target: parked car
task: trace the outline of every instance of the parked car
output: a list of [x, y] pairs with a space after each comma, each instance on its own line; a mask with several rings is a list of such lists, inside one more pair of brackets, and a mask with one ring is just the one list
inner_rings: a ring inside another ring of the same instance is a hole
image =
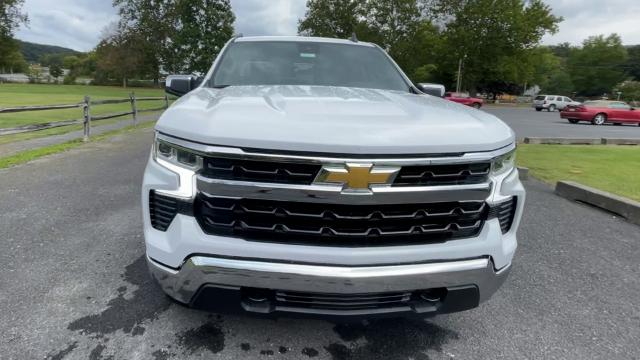
[[640, 125], [640, 111], [621, 101], [614, 101], [597, 100], [593, 101], [587, 101], [580, 105], [568, 107], [560, 113], [561, 118], [566, 119], [571, 123], [577, 123], [581, 121], [588, 121], [595, 125], [601, 125], [605, 123], [624, 124], [636, 124]]
[[452, 105], [440, 98], [423, 94], [381, 48], [371, 43], [313, 37], [239, 37], [228, 41], [204, 79], [188, 76], [167, 78], [167, 91], [181, 96], [159, 119], [142, 186], [142, 204], [146, 259], [153, 277], [170, 297], [183, 304], [211, 309], [276, 315], [297, 314], [338, 317], [423, 316], [461, 311], [476, 307], [495, 293], [508, 275], [517, 246], [517, 232], [526, 196], [515, 166], [515, 134], [507, 125], [491, 114]]
[[445, 99], [462, 104], [473, 107], [477, 109], [483, 105], [483, 99], [472, 97], [467, 94], [462, 93], [450, 92], [445, 93]]
[[537, 111], [541, 111], [545, 109], [550, 112], [558, 110], [562, 110], [571, 105], [575, 106], [580, 105], [580, 102], [575, 101], [565, 96], [553, 95], [539, 95], [535, 97], [533, 102], [533, 106]]

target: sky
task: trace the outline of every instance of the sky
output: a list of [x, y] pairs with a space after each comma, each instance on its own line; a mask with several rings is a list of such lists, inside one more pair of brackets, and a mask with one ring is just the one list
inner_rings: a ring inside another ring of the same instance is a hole
[[[16, 37], [21, 40], [67, 47], [81, 51], [91, 50], [98, 42], [104, 28], [119, 19], [109, 0], [25, 0], [24, 10], [28, 13], [30, 20], [28, 27], [23, 26], [16, 33]], [[589, 35], [617, 33], [621, 36], [624, 44], [640, 44], [640, 0], [545, 0], [552, 8], [555, 15], [562, 16], [565, 20], [560, 24], [558, 33], [544, 36], [543, 43], [550, 45], [566, 42], [579, 45]], [[236, 16], [235, 31], [247, 35], [296, 35], [298, 19], [304, 15], [306, 0], [231, 0], [232, 7]]]

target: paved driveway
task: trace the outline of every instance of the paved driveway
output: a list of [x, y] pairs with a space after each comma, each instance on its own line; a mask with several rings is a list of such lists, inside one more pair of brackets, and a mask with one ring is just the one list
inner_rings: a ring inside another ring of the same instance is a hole
[[558, 137], [591, 138], [611, 137], [620, 138], [640, 138], [640, 126], [634, 125], [629, 125], [617, 126], [610, 124], [599, 126], [595, 126], [588, 123], [571, 124], [566, 120], [560, 118], [559, 112], [537, 112], [532, 108], [499, 107], [491, 106], [485, 106], [483, 110], [495, 115], [503, 120], [513, 128], [518, 138], [529, 137]]
[[531, 181], [527, 183], [528, 203], [520, 234], [520, 245], [510, 278], [492, 300], [475, 310], [433, 318], [427, 321], [390, 320], [354, 325], [337, 325], [318, 320], [263, 320], [250, 317], [219, 315], [192, 310], [169, 302], [149, 279], [144, 262], [139, 197], [139, 187], [153, 134], [148, 130], [142, 134], [124, 135], [106, 143], [94, 144], [0, 172], [0, 315], [0, 359], [180, 359], [213, 358], [302, 359], [544, 359], [627, 359], [640, 357], [640, 228], [597, 210], [555, 197], [547, 186]]

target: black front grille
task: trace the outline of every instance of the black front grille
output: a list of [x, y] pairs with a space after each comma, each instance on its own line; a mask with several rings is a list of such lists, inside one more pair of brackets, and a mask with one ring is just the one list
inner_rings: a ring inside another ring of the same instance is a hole
[[486, 182], [490, 171], [490, 163], [471, 163], [467, 164], [439, 165], [409, 166], [404, 166], [399, 173], [394, 182], [393, 186], [421, 186], [444, 185], [453, 185], [476, 184]]
[[332, 310], [360, 310], [389, 308], [404, 307], [408, 306], [412, 296], [412, 292], [367, 293], [369, 294], [335, 294], [313, 293], [286, 291], [276, 291], [275, 296], [276, 306], [281, 307]]
[[150, 219], [152, 227], [161, 231], [166, 231], [172, 221], [178, 212], [178, 201], [174, 198], [158, 194], [154, 191], [150, 191], [149, 196], [149, 203]]
[[200, 193], [196, 199], [194, 206], [194, 212], [203, 230], [209, 234], [241, 237], [250, 240], [330, 246], [377, 246], [419, 244], [441, 242], [452, 239], [476, 236], [481, 229], [489, 209], [485, 202], [449, 202], [422, 204], [366, 205], [321, 204], [249, 199], [233, 199], [210, 196]]
[[[312, 184], [322, 165], [299, 163], [250, 160], [214, 157], [205, 157], [203, 161], [202, 175], [209, 178], [243, 181], [273, 183], [300, 184]], [[487, 162], [483, 163], [453, 164], [449, 165], [411, 165], [402, 167], [392, 186], [423, 186], [477, 184], [487, 182], [491, 164]]]
[[489, 217], [494, 217], [498, 218], [501, 227], [502, 233], [506, 233], [510, 230], [515, 216], [517, 200], [517, 197], [513, 197], [510, 199], [493, 206], [490, 211]]
[[311, 184], [315, 178], [320, 169], [320, 165], [294, 163], [261, 161], [207, 157], [203, 159], [203, 166], [202, 175], [211, 178], [224, 179], [240, 181], [265, 182], [295, 184]]

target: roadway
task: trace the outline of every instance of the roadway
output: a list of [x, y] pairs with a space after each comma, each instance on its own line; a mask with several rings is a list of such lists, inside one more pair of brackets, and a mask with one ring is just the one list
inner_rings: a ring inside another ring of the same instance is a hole
[[[640, 358], [640, 264], [640, 229], [609, 214], [556, 197], [548, 186], [532, 180], [527, 182], [528, 200], [519, 236], [520, 244], [510, 277], [493, 299], [476, 309], [426, 320], [390, 320], [341, 326], [320, 320], [266, 320], [248, 316], [217, 315], [186, 308], [169, 302], [148, 276], [144, 257], [139, 194], [142, 175], [152, 139], [150, 129], [91, 144], [0, 172], [0, 258], [3, 268], [0, 275], [0, 359], [200, 359], [204, 358], [345, 359], [625, 359]], [[551, 115], [533, 113], [543, 119]]]
[[560, 119], [560, 112], [546, 112], [548, 111], [536, 112], [533, 108], [525, 107], [507, 107], [485, 106], [483, 110], [496, 116], [504, 121], [513, 128], [518, 138], [529, 137], [559, 137], [582, 138], [600, 138], [604, 137], [621, 138], [640, 138], [640, 126], [634, 125], [625, 125], [619, 126], [608, 124], [597, 126], [584, 122], [576, 124], [570, 124], [566, 119]]

